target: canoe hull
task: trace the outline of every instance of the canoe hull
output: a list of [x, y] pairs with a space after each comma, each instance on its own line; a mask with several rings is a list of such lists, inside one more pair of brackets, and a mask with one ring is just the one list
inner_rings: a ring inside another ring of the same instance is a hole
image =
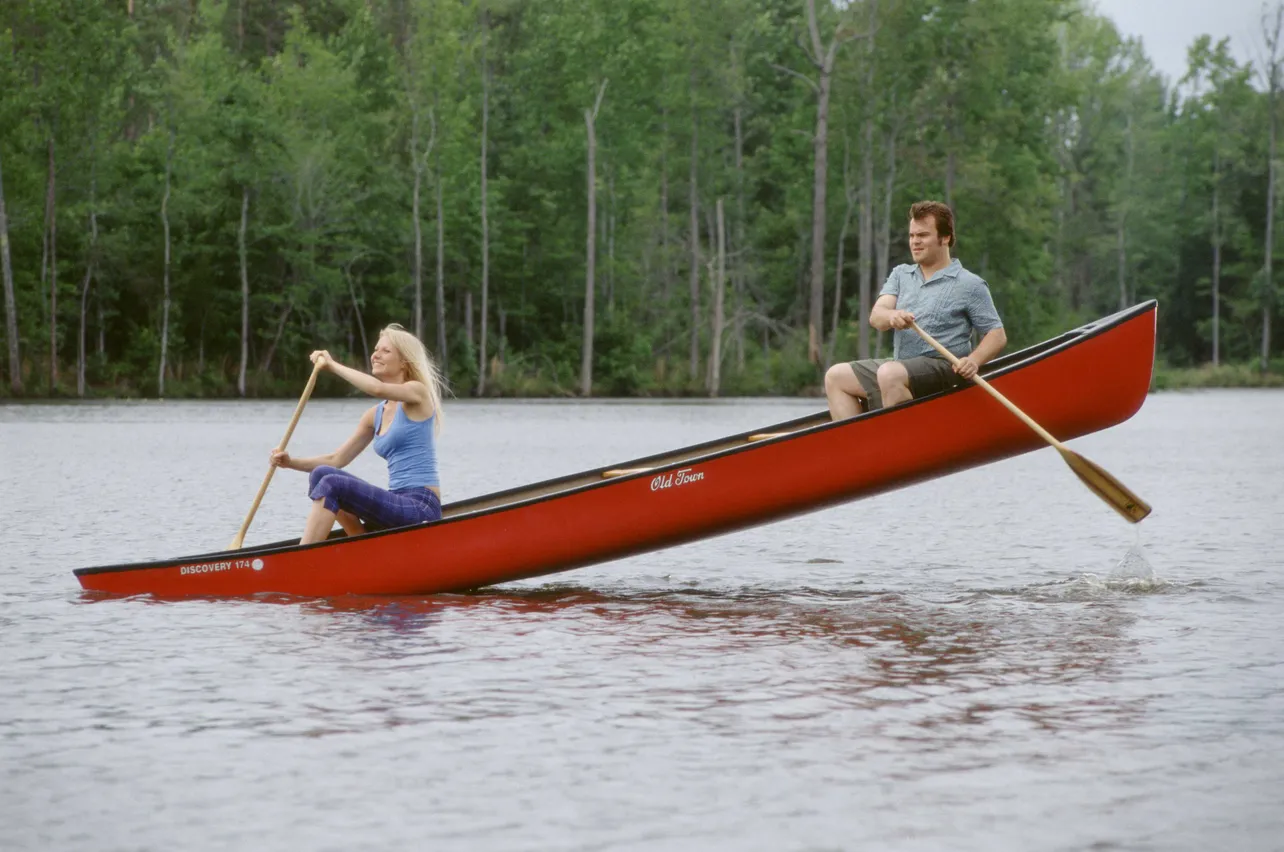
[[[566, 570], [730, 532], [888, 491], [1046, 446], [1040, 438], [977, 386], [968, 387], [841, 423], [816, 425], [779, 438], [750, 442], [634, 474], [602, 480], [600, 471], [579, 477], [583, 485], [449, 517], [439, 523], [299, 547], [288, 543], [161, 562], [83, 569], [75, 573], [85, 589], [121, 595], [152, 594], [160, 597], [239, 596], [270, 592], [307, 596], [428, 594], [459, 591]], [[1121, 423], [1140, 409], [1150, 386], [1155, 338], [1156, 307], [1151, 302], [1105, 320], [1064, 344], [988, 375], [991, 384], [1059, 439], [1067, 440]], [[648, 459], [620, 467], [647, 467]]]

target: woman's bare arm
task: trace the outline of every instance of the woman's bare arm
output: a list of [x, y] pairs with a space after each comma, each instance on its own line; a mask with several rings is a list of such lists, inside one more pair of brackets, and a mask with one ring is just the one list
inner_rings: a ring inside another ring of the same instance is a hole
[[305, 458], [292, 458], [288, 453], [278, 450], [273, 450], [269, 461], [276, 466], [307, 472], [324, 465], [340, 468], [345, 467], [359, 455], [374, 439], [374, 407], [370, 407], [363, 415], [355, 432], [341, 445], [329, 454]]

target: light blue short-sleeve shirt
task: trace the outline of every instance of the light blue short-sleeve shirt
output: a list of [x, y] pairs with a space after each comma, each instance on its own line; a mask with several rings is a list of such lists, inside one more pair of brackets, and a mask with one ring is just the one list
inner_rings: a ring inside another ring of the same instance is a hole
[[[982, 278], [964, 269], [958, 259], [954, 259], [925, 282], [918, 264], [902, 264], [892, 270], [880, 294], [897, 296], [896, 309], [912, 312], [918, 325], [957, 357], [964, 357], [971, 352], [971, 331], [975, 328], [982, 336], [1003, 325], [995, 307], [988, 285]], [[901, 360], [922, 356], [941, 357], [938, 353], [912, 329], [894, 331], [894, 360]]]

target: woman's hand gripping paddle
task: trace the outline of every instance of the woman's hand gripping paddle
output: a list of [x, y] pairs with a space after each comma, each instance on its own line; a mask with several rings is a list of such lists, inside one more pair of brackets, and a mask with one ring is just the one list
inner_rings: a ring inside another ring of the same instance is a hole
[[[318, 358], [313, 370], [277, 450], [284, 450], [298, 422], [303, 409], [313, 390], [319, 375], [326, 363], [324, 358]], [[248, 529], [272, 478], [276, 469], [276, 465], [270, 465], [246, 518], [227, 550], [236, 550], [241, 548]]]

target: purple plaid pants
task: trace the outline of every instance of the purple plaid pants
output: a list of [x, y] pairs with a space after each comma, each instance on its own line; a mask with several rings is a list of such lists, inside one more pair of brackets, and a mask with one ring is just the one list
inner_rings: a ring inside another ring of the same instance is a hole
[[373, 485], [352, 474], [324, 464], [311, 471], [309, 479], [309, 498], [323, 500], [326, 509], [332, 512], [345, 511], [357, 516], [371, 528], [391, 528], [438, 520], [442, 516], [440, 500], [435, 493], [427, 488], [417, 487], [390, 491]]

